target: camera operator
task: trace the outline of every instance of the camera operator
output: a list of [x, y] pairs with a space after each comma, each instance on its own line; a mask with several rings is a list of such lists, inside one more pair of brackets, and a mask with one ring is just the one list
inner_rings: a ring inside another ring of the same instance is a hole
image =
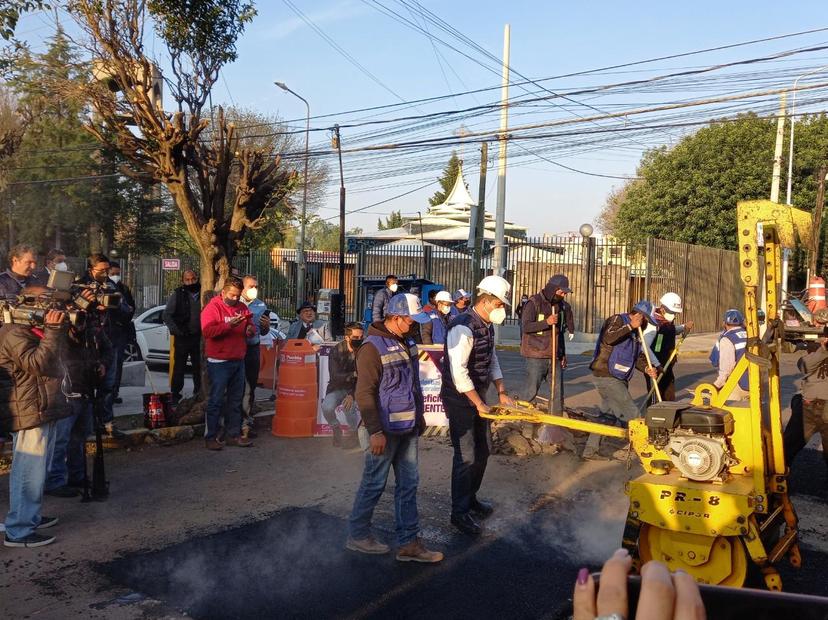
[[[39, 534], [36, 530], [51, 527], [57, 523], [57, 518], [40, 515], [45, 480], [54, 445], [56, 422], [71, 413], [61, 387], [65, 372], [60, 361], [66, 344], [67, 330], [63, 312], [53, 309], [46, 312], [43, 327], [9, 323], [0, 328], [0, 430], [12, 432], [14, 449], [11, 473], [9, 479], [9, 510], [5, 522], [4, 545], [8, 547], [38, 547], [54, 542], [54, 536]], [[22, 291], [26, 294], [39, 295], [46, 291], [43, 287], [30, 287]]]
[[[64, 358], [68, 381], [64, 385], [64, 393], [68, 398], [71, 415], [58, 421], [56, 425], [53, 456], [50, 462], [44, 491], [47, 495], [66, 498], [78, 496], [86, 478], [86, 463], [85, 444], [93, 429], [93, 407], [94, 390], [106, 375], [106, 370], [115, 362], [115, 353], [100, 323], [86, 320], [87, 315], [82, 313], [77, 323], [69, 328]], [[81, 294], [87, 301], [94, 302], [94, 294], [86, 289]]]
[[[101, 305], [97, 305], [97, 312], [91, 312], [88, 320], [99, 321], [116, 352], [125, 339], [124, 326], [128, 324], [134, 311], [120, 296], [116, 307], [108, 308]], [[109, 278], [110, 261], [104, 254], [96, 253], [89, 256], [87, 260], [88, 271], [77, 283], [105, 293], [117, 293], [114, 284]], [[111, 436], [119, 433], [113, 426], [114, 412], [114, 391], [117, 373], [117, 364], [110, 364], [100, 387], [100, 392], [102, 396], [103, 420], [107, 434]]]
[[15, 299], [25, 287], [33, 284], [33, 274], [36, 267], [36, 252], [33, 246], [23, 244], [19, 244], [12, 247], [8, 256], [10, 267], [4, 272], [0, 274], [0, 299]]
[[129, 313], [121, 316], [117, 319], [117, 330], [120, 340], [114, 344], [115, 348], [116, 377], [113, 392], [113, 402], [118, 405], [123, 402], [119, 395], [124, 359], [127, 346], [135, 340], [135, 331], [132, 319], [134, 315], [136, 305], [130, 289], [122, 280], [120, 263], [111, 260], [108, 274], [110, 282], [114, 285], [115, 290], [120, 294], [123, 301], [130, 309]]

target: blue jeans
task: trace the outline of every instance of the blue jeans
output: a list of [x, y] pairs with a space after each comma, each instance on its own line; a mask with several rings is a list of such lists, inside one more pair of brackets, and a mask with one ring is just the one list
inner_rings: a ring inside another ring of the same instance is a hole
[[[337, 417], [336, 409], [348, 394], [348, 390], [334, 390], [326, 395], [321, 406], [324, 417], [326, 421], [332, 428], [341, 426]], [[347, 424], [351, 432], [356, 428], [359, 420], [359, 411], [355, 401], [350, 410], [344, 412]]]
[[394, 494], [395, 506], [396, 534], [398, 544], [402, 546], [415, 540], [420, 532], [416, 498], [419, 479], [418, 464], [418, 437], [416, 432], [404, 435], [386, 434], [386, 445], [384, 453], [379, 456], [372, 455], [369, 448], [369, 433], [363, 425], [358, 430], [360, 443], [365, 451], [365, 464], [361, 483], [356, 495], [351, 515], [349, 519], [351, 538], [359, 540], [367, 538], [371, 535], [371, 521], [374, 510], [386, 486], [390, 469], [393, 467], [395, 475], [395, 490]]
[[[521, 399], [529, 402], [533, 401], [538, 394], [540, 388], [544, 381], [549, 379], [550, 365], [550, 359], [532, 358], [524, 358], [526, 363], [526, 370], [527, 374]], [[563, 413], [564, 385], [563, 376], [564, 370], [561, 368], [559, 359], [557, 370], [557, 377], [556, 379], [558, 388], [551, 413]], [[543, 396], [548, 397], [548, 392]]]
[[13, 456], [12, 467], [9, 479], [9, 510], [5, 522], [6, 536], [11, 539], [22, 539], [34, 533], [41, 520], [41, 504], [48, 466], [54, 449], [55, 429], [55, 421], [34, 428], [13, 433]]
[[117, 373], [117, 353], [115, 353], [113, 362], [106, 370], [106, 374], [101, 382], [101, 386], [97, 391], [98, 397], [102, 399], [102, 423], [107, 424], [112, 423], [114, 419], [114, 410], [115, 388]]
[[73, 414], [55, 422], [55, 434], [53, 455], [49, 465], [45, 487], [45, 491], [50, 491], [66, 485], [70, 482], [78, 483], [83, 481], [85, 474], [85, 441], [92, 431], [92, 407], [87, 398], [73, 398], [68, 401]]
[[205, 439], [214, 439], [218, 434], [223, 407], [226, 395], [226, 409], [225, 430], [228, 437], [238, 437], [241, 432], [241, 412], [245, 386], [245, 373], [244, 360], [229, 360], [224, 362], [207, 362], [207, 370], [210, 383], [209, 398], [206, 413], [206, 420]]

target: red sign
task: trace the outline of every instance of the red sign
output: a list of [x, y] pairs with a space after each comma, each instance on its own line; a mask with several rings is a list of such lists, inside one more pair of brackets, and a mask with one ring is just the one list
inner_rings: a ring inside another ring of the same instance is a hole
[[162, 260], [162, 270], [176, 271], [180, 270], [180, 259], [176, 258], [172, 258], [170, 259], [166, 258]]

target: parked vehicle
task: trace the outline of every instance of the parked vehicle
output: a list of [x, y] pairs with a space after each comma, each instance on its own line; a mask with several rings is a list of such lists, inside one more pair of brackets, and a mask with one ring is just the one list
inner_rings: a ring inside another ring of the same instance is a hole
[[[133, 319], [136, 335], [135, 341], [127, 346], [125, 361], [138, 361], [143, 360], [149, 363], [169, 363], [170, 349], [170, 337], [168, 329], [163, 321], [164, 305], [159, 305], [143, 312]], [[278, 339], [284, 339], [289, 323], [283, 320], [275, 313], [271, 311], [271, 335]]]

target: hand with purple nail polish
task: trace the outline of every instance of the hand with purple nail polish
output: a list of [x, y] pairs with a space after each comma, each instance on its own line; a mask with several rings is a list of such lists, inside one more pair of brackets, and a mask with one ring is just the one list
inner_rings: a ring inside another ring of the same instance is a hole
[[639, 618], [649, 620], [705, 620], [706, 614], [698, 587], [694, 579], [682, 570], [671, 575], [666, 566], [659, 562], [651, 561], [644, 565], [641, 572], [641, 590], [635, 615], [630, 616], [627, 589], [627, 578], [633, 561], [625, 549], [618, 549], [605, 563], [600, 574], [600, 583], [597, 587], [587, 568], [579, 569], [573, 595], [574, 620], [625, 620], [629, 618]]

